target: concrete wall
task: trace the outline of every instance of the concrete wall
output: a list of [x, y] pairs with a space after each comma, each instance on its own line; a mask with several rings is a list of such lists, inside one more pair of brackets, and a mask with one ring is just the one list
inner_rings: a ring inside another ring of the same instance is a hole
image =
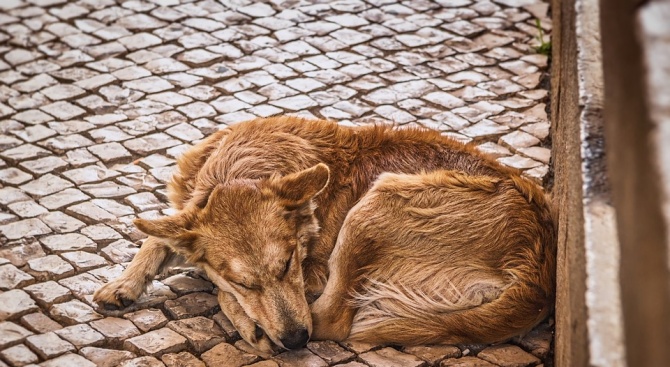
[[556, 347], [556, 366], [591, 366], [614, 367], [625, 366], [619, 284], [619, 245], [617, 238], [614, 208], [612, 204], [606, 160], [603, 112], [603, 85], [598, 0], [564, 0], [553, 2], [553, 11], [555, 32], [552, 63], [552, 128], [555, 175], [555, 195], [559, 211], [559, 246]]
[[552, 126], [555, 185], [554, 193], [559, 211], [559, 249], [556, 340], [556, 366], [670, 366], [670, 239], [668, 229], [670, 225], [670, 0], [587, 0], [553, 0], [554, 29], [552, 71]]
[[614, 202], [617, 209], [617, 224], [621, 246], [621, 261], [620, 272], [626, 354], [629, 366], [670, 366], [670, 279], [668, 269], [668, 208], [670, 184], [670, 157], [669, 151], [670, 110], [670, 1], [601, 0], [601, 15], [605, 89], [605, 109], [607, 152]]

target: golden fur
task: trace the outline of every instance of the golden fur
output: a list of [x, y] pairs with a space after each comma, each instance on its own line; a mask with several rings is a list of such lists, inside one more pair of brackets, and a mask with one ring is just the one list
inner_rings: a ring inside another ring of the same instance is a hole
[[424, 129], [396, 129], [388, 126], [342, 127], [333, 122], [284, 117], [246, 121], [212, 135], [183, 155], [168, 190], [176, 215], [155, 220], [138, 219], [135, 225], [150, 236], [122, 276], [95, 292], [96, 302], [120, 306], [138, 298], [147, 283], [176, 254], [203, 268], [218, 287], [221, 307], [245, 340], [262, 351], [270, 352], [274, 345], [291, 349], [304, 345], [308, 338], [341, 340], [349, 338], [375, 343], [419, 344], [424, 343], [498, 342], [527, 331], [545, 317], [553, 305], [556, 242], [555, 223], [551, 208], [541, 188], [469, 146]]

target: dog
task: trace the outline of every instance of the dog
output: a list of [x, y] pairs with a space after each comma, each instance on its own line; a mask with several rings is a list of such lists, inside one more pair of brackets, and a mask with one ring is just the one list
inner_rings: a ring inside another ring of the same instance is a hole
[[344, 127], [334, 122], [283, 116], [243, 122], [214, 133], [179, 157], [177, 170], [168, 186], [169, 198], [177, 214], [152, 220], [136, 219], [134, 224], [149, 236], [121, 276], [97, 290], [93, 300], [109, 307], [123, 307], [136, 300], [158, 272], [177, 258], [201, 268], [218, 288], [219, 305], [244, 340], [261, 352], [270, 353], [277, 348], [292, 349], [303, 347], [310, 340], [353, 340], [404, 345], [428, 344], [491, 343], [503, 341], [530, 330], [552, 311], [555, 289], [556, 218], [550, 201], [539, 186], [475, 149], [427, 129], [384, 126]]

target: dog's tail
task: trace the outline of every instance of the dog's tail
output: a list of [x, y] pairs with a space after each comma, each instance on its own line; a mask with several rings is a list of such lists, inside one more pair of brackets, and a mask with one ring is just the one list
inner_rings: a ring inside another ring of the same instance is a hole
[[406, 345], [476, 343], [490, 343], [503, 341], [528, 331], [547, 316], [552, 309], [551, 298], [532, 285], [515, 279], [507, 283], [501, 278], [480, 279], [480, 283], [471, 285], [472, 289], [480, 289], [474, 294], [467, 294], [467, 290], [461, 292], [453, 290], [450, 297], [437, 298], [401, 287], [377, 284], [377, 297], [368, 292], [356, 299], [368, 304], [360, 309], [354, 320], [349, 338], [357, 341]]
[[[473, 266], [449, 269], [422, 269], [418, 273], [431, 274], [429, 278], [403, 284], [397, 281], [371, 282], [354, 298], [359, 311], [355, 317], [350, 335], [351, 340], [408, 345], [432, 344], [483, 343], [500, 342], [528, 331], [544, 319], [553, 309], [555, 285], [554, 280], [556, 261], [556, 221], [551, 204], [542, 191], [533, 184], [518, 176], [504, 182], [507, 187], [518, 191], [530, 205], [536, 216], [525, 236], [520, 233], [512, 234], [521, 243], [517, 252], [508, 256], [501, 271]], [[437, 288], [420, 291], [421, 284], [438, 284]]]

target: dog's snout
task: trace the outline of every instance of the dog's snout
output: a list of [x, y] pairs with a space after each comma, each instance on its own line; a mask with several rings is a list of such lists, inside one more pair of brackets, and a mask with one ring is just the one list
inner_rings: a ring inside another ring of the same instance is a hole
[[285, 348], [290, 349], [296, 349], [304, 347], [307, 343], [309, 339], [309, 333], [307, 329], [302, 326], [294, 331], [286, 334], [285, 336], [280, 339]]

